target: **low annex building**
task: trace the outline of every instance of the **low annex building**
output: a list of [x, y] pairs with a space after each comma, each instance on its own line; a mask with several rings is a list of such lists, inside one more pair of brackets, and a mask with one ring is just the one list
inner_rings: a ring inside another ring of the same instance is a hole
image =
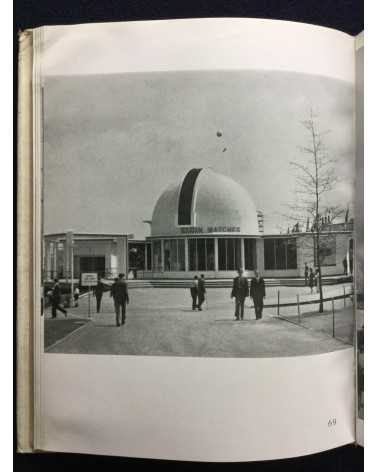
[[[64, 278], [73, 270], [75, 278], [79, 278], [81, 272], [97, 272], [106, 277], [115, 277], [118, 272], [131, 272], [139, 278], [190, 278], [199, 273], [204, 273], [207, 278], [228, 278], [234, 276], [237, 267], [243, 267], [249, 277], [256, 268], [266, 277], [294, 277], [303, 276], [305, 261], [310, 266], [315, 266], [313, 234], [309, 229], [300, 231], [298, 226], [289, 234], [264, 234], [263, 212], [257, 209], [249, 193], [238, 183], [229, 177], [208, 168], [190, 169], [183, 178], [165, 189], [155, 204], [151, 220], [146, 221], [150, 224], [151, 235], [144, 240], [134, 240], [131, 234], [76, 234], [71, 232], [45, 236], [44, 264], [45, 280], [57, 276]], [[325, 220], [324, 232], [321, 236], [321, 264], [325, 275], [343, 274], [346, 259], [348, 274], [353, 270], [353, 221], [347, 221], [331, 224]]]

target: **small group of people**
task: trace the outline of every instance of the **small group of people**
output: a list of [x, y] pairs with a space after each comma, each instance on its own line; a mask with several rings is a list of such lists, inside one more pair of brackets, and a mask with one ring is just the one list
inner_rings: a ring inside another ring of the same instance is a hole
[[202, 306], [206, 298], [206, 287], [204, 274], [201, 274], [199, 278], [196, 274], [194, 277], [190, 288], [190, 292], [192, 300], [192, 310], [194, 311], [198, 308], [198, 311], [202, 311]]
[[[116, 326], [118, 327], [125, 324], [126, 320], [126, 306], [129, 302], [129, 298], [128, 289], [124, 273], [120, 273], [118, 277], [114, 281], [111, 287], [110, 291], [110, 295], [113, 299], [116, 318]], [[96, 310], [99, 314], [101, 310], [101, 305], [103, 294], [106, 290], [106, 286], [102, 283], [100, 275], [97, 284], [93, 289], [93, 293], [96, 299]]]
[[309, 267], [307, 263], [305, 263], [304, 276], [305, 282], [305, 286], [309, 287], [311, 291], [312, 294], [313, 292], [314, 287], [315, 288], [317, 293], [319, 290], [318, 284], [319, 276], [319, 270], [317, 267], [315, 270], [311, 267]]
[[231, 299], [235, 297], [235, 320], [244, 320], [244, 311], [245, 299], [249, 297], [253, 300], [255, 311], [256, 320], [262, 319], [263, 308], [264, 304], [264, 299], [266, 295], [265, 286], [265, 281], [258, 271], [254, 270], [254, 275], [251, 279], [250, 285], [247, 276], [244, 276], [244, 272], [242, 268], [238, 268], [238, 276], [233, 279], [233, 283], [231, 295]]
[[[114, 301], [114, 305], [116, 318], [116, 325], [119, 326], [125, 324], [126, 318], [126, 306], [129, 302], [129, 297], [127, 285], [125, 278], [125, 274], [120, 273], [111, 287], [110, 294]], [[54, 283], [52, 288], [48, 293], [51, 304], [52, 312], [52, 318], [57, 318], [57, 311], [59, 311], [67, 317], [68, 314], [66, 309], [61, 305], [62, 295], [60, 285], [58, 279], [54, 279]], [[96, 309], [97, 313], [100, 313], [103, 294], [106, 290], [106, 286], [102, 283], [100, 274], [97, 283], [93, 289], [93, 293], [96, 299]], [[74, 306], [78, 308], [80, 291], [77, 286], [74, 291]]]

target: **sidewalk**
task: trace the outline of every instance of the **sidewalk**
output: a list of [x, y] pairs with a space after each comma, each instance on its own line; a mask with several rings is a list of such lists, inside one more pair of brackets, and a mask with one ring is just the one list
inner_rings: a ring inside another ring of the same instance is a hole
[[[312, 329], [306, 329], [276, 318], [274, 310], [264, 310], [263, 320], [256, 322], [254, 312], [247, 304], [245, 311], [245, 321], [233, 321], [234, 303], [230, 298], [230, 290], [218, 289], [208, 290], [208, 300], [202, 312], [192, 311], [189, 290], [180, 289], [139, 289], [130, 290], [130, 304], [127, 308], [126, 325], [116, 328], [113, 301], [106, 292], [103, 297], [102, 312], [98, 314], [93, 314], [90, 321], [83, 327], [54, 345], [47, 352], [108, 354], [228, 357], [266, 357], [308, 355], [348, 348], [347, 344], [331, 337], [324, 332]], [[81, 298], [79, 308], [71, 309], [71, 316], [80, 316], [87, 319], [88, 298]], [[91, 310], [95, 308], [95, 300], [91, 299]], [[268, 292], [268, 299], [276, 295]]]

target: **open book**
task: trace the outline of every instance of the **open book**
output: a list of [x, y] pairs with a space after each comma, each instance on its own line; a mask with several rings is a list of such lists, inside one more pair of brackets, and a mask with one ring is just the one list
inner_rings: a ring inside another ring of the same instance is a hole
[[19, 128], [18, 353], [18, 446], [20, 451], [42, 450], [200, 461], [249, 461], [301, 456], [363, 440], [363, 36], [354, 37], [329, 29], [289, 22], [222, 18], [43, 27], [20, 34], [19, 83]]

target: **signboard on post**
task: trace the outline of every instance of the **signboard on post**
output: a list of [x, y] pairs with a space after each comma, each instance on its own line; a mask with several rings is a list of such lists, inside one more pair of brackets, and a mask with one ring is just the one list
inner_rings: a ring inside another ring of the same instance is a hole
[[81, 276], [81, 286], [87, 286], [88, 288], [88, 316], [90, 316], [90, 301], [91, 287], [96, 286], [98, 281], [98, 277], [97, 273], [93, 272], [95, 273], [82, 273]]
[[82, 273], [81, 276], [81, 285], [90, 287], [92, 286], [96, 286], [98, 281], [98, 277], [97, 273], [93, 272], [95, 273]]

